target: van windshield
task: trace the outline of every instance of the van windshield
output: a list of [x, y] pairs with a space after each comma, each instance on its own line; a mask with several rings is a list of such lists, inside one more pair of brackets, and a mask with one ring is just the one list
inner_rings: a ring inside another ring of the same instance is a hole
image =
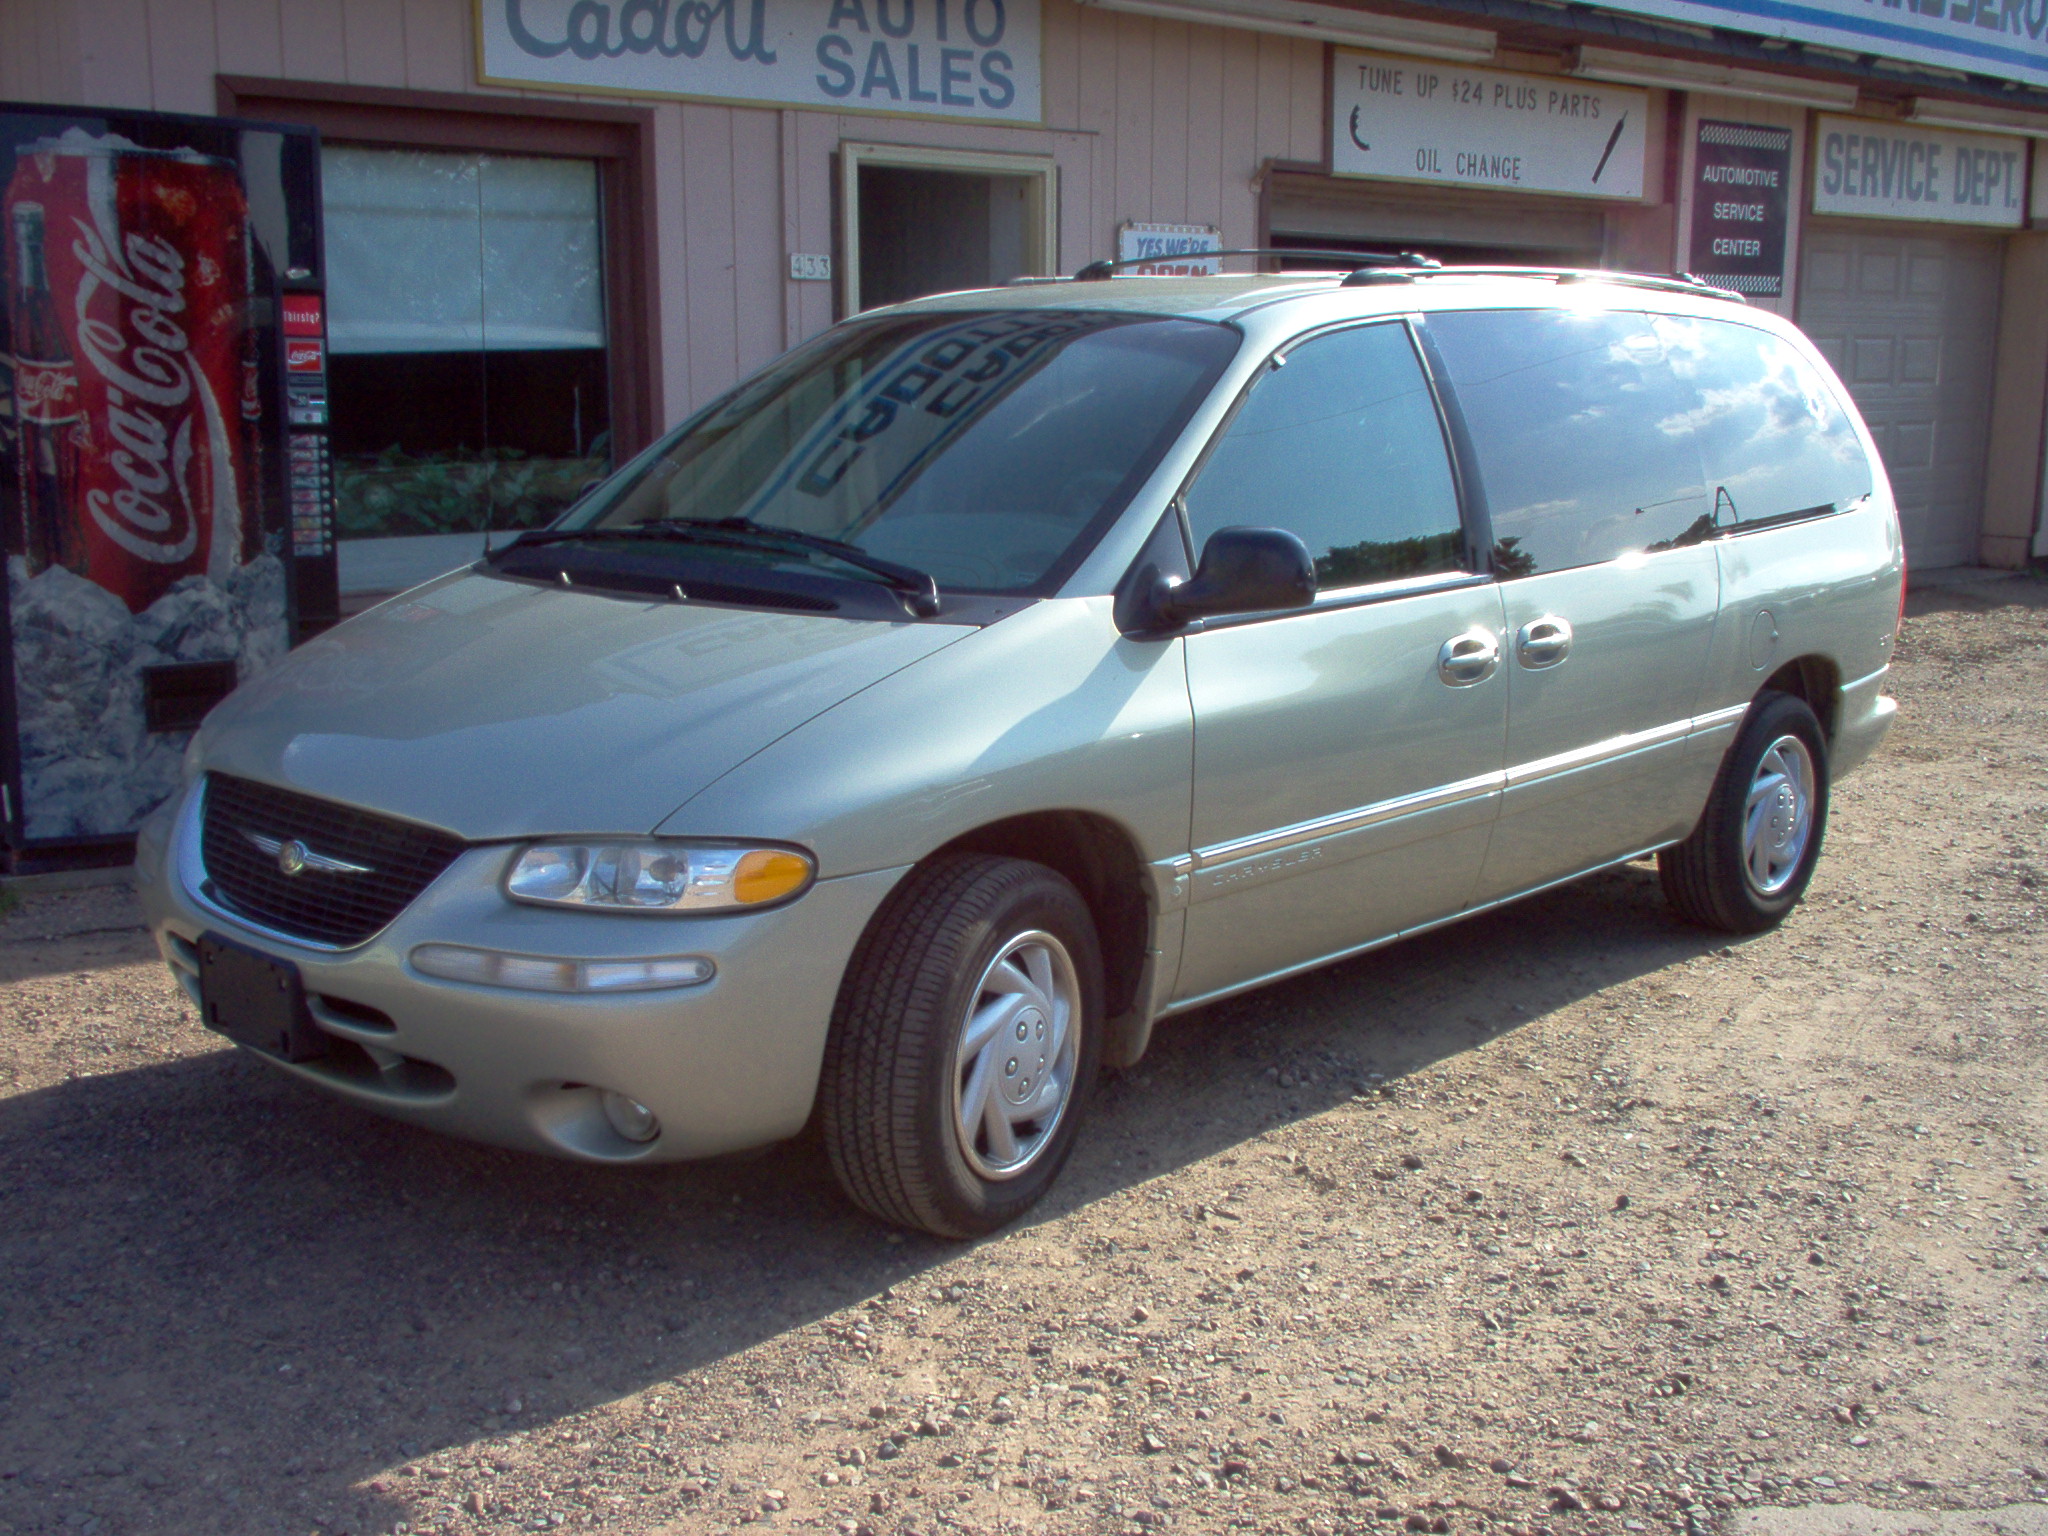
[[[1146, 478], [1237, 349], [1237, 332], [1210, 322], [1073, 309], [894, 315], [842, 325], [784, 357], [657, 443], [561, 522], [550, 538], [639, 528], [659, 539], [659, 525], [710, 524], [791, 532], [833, 542], [961, 591], [1033, 595], [1054, 589]], [[762, 540], [762, 561], [798, 557]], [[695, 558], [702, 544], [679, 538], [677, 558]]]

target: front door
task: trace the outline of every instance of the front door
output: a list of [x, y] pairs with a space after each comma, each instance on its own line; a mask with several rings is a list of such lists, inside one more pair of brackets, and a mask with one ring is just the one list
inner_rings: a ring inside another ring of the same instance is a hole
[[1713, 763], [1697, 763], [1686, 739], [1707, 668], [1719, 599], [1714, 510], [1693, 431], [1697, 393], [1682, 382], [1662, 339], [1644, 314], [1584, 306], [1434, 314], [1427, 322], [1466, 421], [1488, 510], [1504, 608], [1509, 721], [1504, 799], [1477, 895], [1482, 900], [1508, 896], [1685, 835], [1701, 811]]
[[1328, 332], [1293, 345], [1253, 386], [1184, 499], [1195, 547], [1223, 526], [1280, 526], [1299, 534], [1315, 556], [1321, 593], [1314, 609], [1209, 626], [1185, 641], [1195, 727], [1190, 903], [1177, 1000], [1201, 998], [1346, 951], [1460, 909], [1478, 876], [1498, 798], [1507, 702], [1498, 587], [1472, 567], [1442, 427], [1407, 324], [1395, 320]]

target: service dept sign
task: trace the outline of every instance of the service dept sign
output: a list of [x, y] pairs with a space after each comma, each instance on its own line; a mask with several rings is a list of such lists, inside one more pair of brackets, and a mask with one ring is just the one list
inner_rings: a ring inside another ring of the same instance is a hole
[[1634, 200], [1643, 196], [1648, 95], [1642, 91], [1553, 76], [1523, 75], [1339, 49], [1333, 51], [1332, 168], [1336, 174]]
[[2028, 145], [2024, 138], [1944, 131], [1867, 119], [1824, 116], [1818, 122], [1812, 207], [1815, 213], [2019, 228], [2025, 217]]
[[1038, 0], [477, 0], [483, 83], [551, 86], [570, 89], [1009, 121], [1036, 122], [1040, 116], [1040, 25]]

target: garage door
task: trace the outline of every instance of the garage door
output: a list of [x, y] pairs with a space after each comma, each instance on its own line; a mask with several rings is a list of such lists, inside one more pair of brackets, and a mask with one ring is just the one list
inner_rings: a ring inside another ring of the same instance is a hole
[[1807, 227], [1798, 320], [1846, 381], [1880, 446], [1897, 497], [1910, 560], [1920, 570], [1977, 562], [2002, 264], [2002, 244], [1997, 238], [1907, 235], [1816, 223]]

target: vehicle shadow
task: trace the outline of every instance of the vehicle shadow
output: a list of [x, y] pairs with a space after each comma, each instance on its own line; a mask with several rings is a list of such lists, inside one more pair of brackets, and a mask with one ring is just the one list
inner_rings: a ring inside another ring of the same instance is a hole
[[[0, 1102], [0, 1166], [7, 1168], [6, 1221], [0, 1225], [0, 1527], [238, 1531], [390, 1529], [405, 1507], [365, 1481], [407, 1459], [518, 1427], [531, 1429], [701, 1367], [916, 1277], [961, 1252], [958, 1246], [889, 1232], [850, 1210], [831, 1186], [814, 1148], [798, 1142], [751, 1160], [632, 1170], [583, 1167], [458, 1143], [333, 1104], [239, 1054], [223, 1052], [72, 1081]], [[1557, 1007], [1703, 953], [1725, 941], [1672, 921], [1646, 868], [1632, 865], [1463, 925], [1206, 1008], [1164, 1025], [1140, 1067], [1104, 1085], [1093, 1124], [1039, 1222], [1342, 1103], [1381, 1074], [1392, 1080], [1476, 1048]]]

